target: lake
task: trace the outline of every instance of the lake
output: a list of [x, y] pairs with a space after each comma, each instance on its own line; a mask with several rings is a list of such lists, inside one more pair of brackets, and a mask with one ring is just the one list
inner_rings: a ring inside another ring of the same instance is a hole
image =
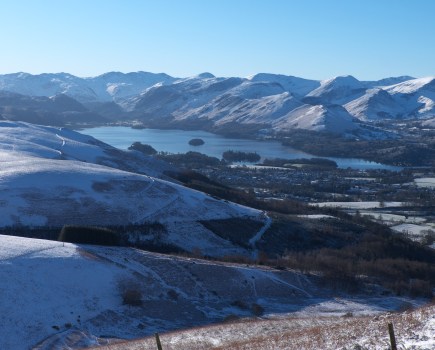
[[[203, 131], [168, 130], [154, 129], [134, 129], [129, 127], [119, 126], [105, 126], [100, 127], [81, 129], [80, 132], [94, 137], [108, 144], [121, 149], [126, 149], [134, 142], [138, 141], [144, 144], [148, 144], [155, 148], [158, 152], [181, 153], [185, 153], [189, 151], [194, 151], [198, 152], [221, 159], [223, 152], [230, 150], [248, 152], [257, 152], [263, 159], [268, 158], [283, 158], [287, 159], [312, 158], [316, 156], [314, 156], [281, 144], [280, 142], [274, 141], [266, 141], [230, 138]], [[350, 158], [321, 157], [334, 160], [340, 168], [373, 169], [399, 170], [401, 168], [358, 159]], [[193, 138], [200, 138], [204, 140], [206, 144], [199, 146], [192, 146], [187, 143]]]

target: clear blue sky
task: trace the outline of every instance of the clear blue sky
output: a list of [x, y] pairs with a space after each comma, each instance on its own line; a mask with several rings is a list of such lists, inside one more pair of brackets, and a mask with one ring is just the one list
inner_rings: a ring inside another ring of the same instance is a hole
[[174, 76], [185, 77], [208, 71], [218, 76], [245, 76], [259, 72], [279, 73], [317, 79], [324, 79], [339, 75], [351, 74], [360, 79], [365, 80], [401, 75], [424, 76], [435, 75], [435, 0], [0, 0], [0, 74], [23, 71], [35, 74], [43, 72], [67, 72], [80, 76], [93, 76], [109, 71], [136, 71], [165, 72]]

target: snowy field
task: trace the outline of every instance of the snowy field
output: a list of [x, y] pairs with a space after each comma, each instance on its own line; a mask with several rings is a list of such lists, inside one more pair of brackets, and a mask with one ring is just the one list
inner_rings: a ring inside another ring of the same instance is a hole
[[330, 215], [320, 214], [309, 214], [305, 215], [297, 215], [297, 217], [302, 218], [315, 220], [328, 219], [338, 219], [335, 217]]
[[401, 202], [393, 202], [387, 201], [382, 203], [378, 201], [363, 201], [359, 202], [328, 202], [312, 203], [309, 204], [313, 206], [326, 207], [339, 208], [356, 210], [367, 209], [371, 209], [385, 207], [383, 208], [392, 207], [399, 207], [404, 204]]
[[435, 224], [429, 223], [427, 224], [402, 224], [390, 227], [394, 230], [394, 231], [408, 234], [412, 237], [413, 237], [417, 238], [422, 236], [425, 231], [431, 230], [435, 232]]
[[405, 215], [393, 214], [384, 212], [372, 211], [360, 211], [360, 215], [367, 216], [377, 220], [381, 221], [385, 224], [389, 225], [397, 225], [397, 223], [410, 223], [417, 224], [426, 222], [427, 219], [422, 217]]
[[435, 188], [435, 178], [418, 178], [414, 180], [415, 184], [419, 187], [422, 187]]

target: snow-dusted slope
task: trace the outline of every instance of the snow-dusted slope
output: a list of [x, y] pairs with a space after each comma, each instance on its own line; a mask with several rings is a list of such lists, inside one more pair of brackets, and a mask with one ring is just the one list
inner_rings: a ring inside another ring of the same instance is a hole
[[362, 96], [344, 105], [344, 106], [349, 113], [359, 119], [364, 121], [388, 119], [393, 119], [399, 117], [402, 112], [402, 107], [395, 101], [391, 95], [384, 90], [377, 88], [369, 90]]
[[320, 131], [325, 131], [337, 133], [343, 133], [358, 129], [352, 116], [342, 107], [338, 105], [332, 105], [328, 106], [322, 105], [304, 105], [292, 111], [287, 115], [279, 119], [274, 122], [274, 128], [278, 130], [301, 129]]
[[319, 87], [307, 94], [307, 97], [316, 98], [317, 101], [321, 103], [335, 104], [339, 104], [341, 105], [361, 96], [365, 92], [366, 88], [363, 83], [358, 80], [352, 76], [341, 76], [326, 80], [321, 82], [321, 84]]
[[186, 110], [181, 110], [174, 113], [175, 121], [190, 120], [208, 120], [212, 122], [217, 126], [221, 126], [228, 123], [247, 124], [258, 124], [271, 125], [274, 120], [285, 115], [294, 109], [302, 105], [300, 101], [287, 92], [262, 96], [255, 98], [248, 98], [243, 95], [239, 89], [237, 91], [219, 96], [204, 105], [197, 108]]
[[[74, 348], [98, 342], [97, 337], [130, 338], [153, 333], [156, 329], [161, 331], [219, 321], [231, 314], [252, 315], [251, 307], [252, 303], [261, 303], [267, 312], [281, 312], [294, 310], [296, 300], [303, 305], [317, 288], [299, 273], [277, 271], [178, 258], [124, 248], [107, 248], [14, 237], [0, 235], [0, 277], [3, 282], [1, 288], [0, 311], [3, 316], [0, 322], [0, 349], [28, 349], [39, 343], [39, 350], [58, 349], [63, 342], [68, 343], [67, 336], [73, 334], [75, 342], [64, 344]], [[139, 293], [143, 305], [134, 307], [123, 304], [123, 294], [132, 289]]]
[[[92, 138], [64, 129], [36, 126], [30, 124], [2, 121], [0, 125], [0, 226], [46, 226], [59, 227], [65, 224], [95, 225], [104, 226], [111, 225], [140, 224], [148, 222], [159, 222], [166, 226], [167, 235], [162, 240], [188, 250], [199, 248], [212, 255], [241, 252], [228, 241], [216, 236], [197, 222], [201, 220], [247, 217], [260, 221], [264, 220], [263, 214], [256, 210], [212, 198], [200, 192], [143, 174], [152, 173], [158, 174], [162, 168], [159, 163], [150, 158], [142, 157], [135, 152], [125, 152], [119, 151]], [[129, 171], [118, 170], [119, 167], [126, 169], [131, 168]]]
[[345, 107], [351, 114], [359, 119], [366, 121], [392, 119], [428, 118], [435, 115], [435, 77], [428, 77], [426, 78], [408, 80], [389, 86], [380, 86], [376, 88], [367, 90], [364, 95], [354, 100], [347, 103]]
[[[406, 299], [382, 297], [370, 299], [348, 297], [334, 298], [337, 292], [330, 292], [317, 286], [313, 280], [295, 271], [282, 271], [168, 256], [140, 251], [128, 248], [88, 246], [0, 235], [0, 295], [0, 349], [30, 349], [45, 350], [82, 348], [91, 345], [104, 344], [114, 338], [136, 338], [155, 333], [218, 322], [235, 315], [247, 317], [261, 312], [260, 305], [266, 314], [297, 312], [305, 314], [327, 314], [342, 315], [349, 311], [358, 314], [370, 314], [399, 307]], [[123, 305], [123, 297], [133, 290], [136, 296], [133, 300], [139, 300], [143, 303], [139, 306]]]
[[435, 114], [435, 76], [410, 80], [391, 86], [384, 88], [402, 108], [403, 117], [414, 118], [418, 118], [434, 116]]
[[2, 159], [27, 157], [44, 158], [64, 160], [74, 160], [110, 166], [118, 169], [132, 171], [137, 173], [141, 173], [153, 176], [161, 177], [164, 170], [173, 170], [168, 164], [158, 161], [153, 158], [145, 156], [138, 152], [131, 152], [121, 151], [98, 140], [90, 136], [84, 135], [66, 128], [60, 128], [44, 126], [21, 122], [14, 122], [5, 120], [0, 122], [0, 152]]

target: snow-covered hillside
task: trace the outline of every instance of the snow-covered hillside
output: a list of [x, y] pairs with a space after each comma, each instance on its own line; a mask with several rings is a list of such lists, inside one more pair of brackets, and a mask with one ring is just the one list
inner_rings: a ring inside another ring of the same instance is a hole
[[319, 101], [324, 103], [333, 104], [344, 104], [361, 96], [365, 92], [365, 87], [362, 83], [352, 76], [341, 76], [322, 81], [320, 86], [316, 89], [310, 92], [307, 96], [315, 98]]
[[357, 126], [354, 121], [352, 116], [342, 107], [338, 105], [332, 105], [328, 106], [322, 105], [304, 105], [293, 110], [285, 116], [276, 120], [273, 125], [277, 130], [286, 130], [298, 128], [317, 131], [326, 131], [338, 133], [343, 133], [357, 129]]
[[[366, 300], [363, 296], [351, 298], [345, 295], [335, 299], [332, 293], [316, 285], [314, 281], [297, 272], [210, 262], [199, 260], [174, 257], [141, 251], [129, 248], [89, 246], [0, 235], [0, 275], [1, 283], [0, 314], [0, 349], [36, 349], [40, 350], [73, 349], [112, 342], [116, 339], [129, 339], [166, 331], [218, 322], [233, 316], [251, 317], [255, 314], [270, 314], [296, 312], [304, 314], [342, 315], [353, 311], [355, 315], [376, 313], [400, 307], [407, 299], [379, 297]], [[135, 302], [137, 306], [125, 304], [125, 300]], [[134, 299], [127, 299], [133, 290]]]
[[161, 171], [165, 169], [165, 164], [143, 156], [135, 151], [125, 152], [118, 150], [92, 138], [66, 129], [37, 126], [25, 123], [2, 121], [0, 125], [0, 158], [1, 162], [0, 175], [0, 226], [43, 226], [60, 227], [66, 224], [95, 225], [105, 226], [112, 225], [141, 224], [151, 222], [159, 222], [165, 226], [167, 233], [161, 238], [162, 242], [173, 244], [187, 250], [199, 248], [211, 255], [218, 254], [240, 253], [241, 250], [228, 241], [217, 236], [200, 224], [200, 220], [235, 218], [249, 218], [259, 221], [264, 221], [265, 217], [262, 212], [225, 201], [215, 199], [205, 194], [149, 175], [162, 175]]
[[38, 125], [22, 122], [4, 120], [0, 122], [0, 148], [1, 160], [15, 159], [19, 159], [23, 157], [33, 157], [36, 159], [44, 158], [56, 160], [72, 160], [109, 166], [115, 168], [149, 175], [157, 177], [162, 177], [163, 170], [174, 170], [166, 163], [160, 162], [153, 158], [145, 156], [138, 152], [131, 152], [121, 151], [98, 140], [90, 136], [84, 135], [66, 128], [60, 128]]
[[400, 116], [398, 114], [401, 109], [400, 105], [384, 90], [377, 88], [366, 91], [364, 95], [344, 105], [348, 112], [357, 118], [364, 121], [371, 120], [394, 119]]

